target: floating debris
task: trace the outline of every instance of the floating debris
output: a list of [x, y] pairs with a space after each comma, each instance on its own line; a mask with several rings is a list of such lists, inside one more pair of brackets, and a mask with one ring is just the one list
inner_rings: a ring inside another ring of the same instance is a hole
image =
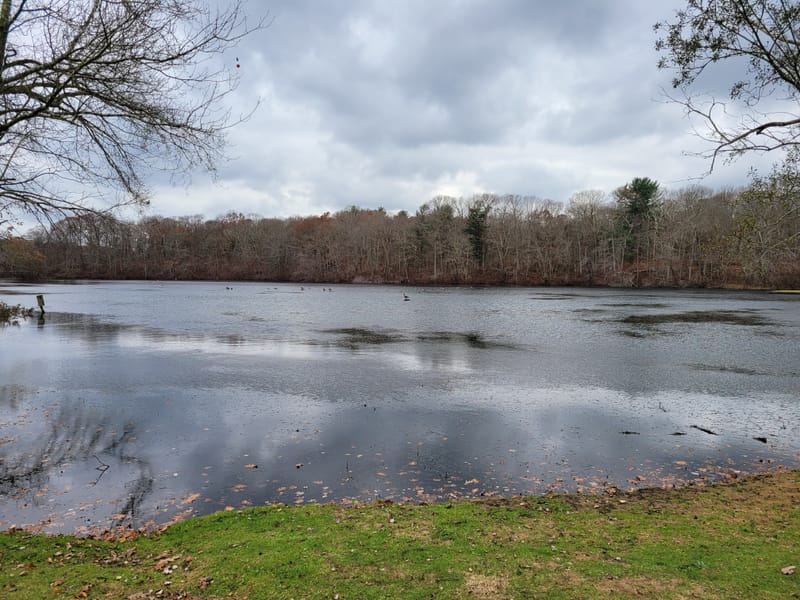
[[711, 435], [718, 435], [717, 433], [711, 430], [695, 425], [690, 425], [690, 427]]

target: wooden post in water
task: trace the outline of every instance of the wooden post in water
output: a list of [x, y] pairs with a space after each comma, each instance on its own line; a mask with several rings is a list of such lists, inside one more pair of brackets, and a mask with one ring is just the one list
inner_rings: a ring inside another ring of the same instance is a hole
[[40, 294], [36, 296], [37, 302], [42, 315], [46, 314], [45, 313], [45, 309], [44, 308], [45, 304], [44, 297], [42, 294]]

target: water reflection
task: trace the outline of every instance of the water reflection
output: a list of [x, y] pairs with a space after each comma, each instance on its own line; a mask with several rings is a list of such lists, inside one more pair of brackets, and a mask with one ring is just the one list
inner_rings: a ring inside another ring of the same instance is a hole
[[[153, 477], [150, 464], [130, 453], [131, 442], [135, 439], [135, 428], [131, 422], [122, 424], [121, 428], [114, 427], [108, 418], [82, 409], [79, 405], [73, 405], [69, 409], [62, 407], [55, 416], [48, 411], [25, 415], [25, 427], [18, 423], [10, 429], [13, 442], [0, 446], [0, 495], [8, 505], [13, 502], [16, 510], [3, 511], [7, 518], [11, 516], [21, 517], [30, 512], [34, 517], [27, 522], [47, 528], [54, 526], [58, 528], [69, 521], [69, 529], [73, 530], [97, 523], [95, 514], [78, 521], [66, 517], [70, 510], [63, 508], [54, 510], [54, 495], [68, 494], [77, 484], [85, 489], [78, 492], [76, 500], [86, 506], [92, 497], [101, 496], [105, 506], [117, 506], [114, 516], [109, 518], [107, 509], [102, 511], [101, 523], [105, 526], [119, 525], [128, 520], [135, 521], [140, 519], [139, 506], [152, 489]], [[122, 468], [133, 477], [124, 481], [124, 491], [111, 480]], [[91, 487], [97, 487], [96, 491], [87, 491]], [[7, 527], [12, 521], [4, 521]]]
[[27, 390], [24, 386], [17, 384], [8, 384], [6, 385], [0, 385], [0, 406], [6, 406], [13, 410], [17, 410], [21, 402], [27, 394]]
[[755, 407], [732, 406], [734, 399], [686, 397], [665, 393], [656, 399], [635, 397], [604, 389], [493, 389], [504, 401], [500, 412], [476, 390], [440, 390], [435, 406], [421, 388], [401, 398], [375, 397], [336, 403], [310, 397], [266, 394], [239, 388], [221, 403], [215, 391], [169, 389], [155, 396], [138, 395], [116, 415], [97, 416], [95, 402], [69, 401], [69, 409], [36, 411], [29, 406], [14, 433], [26, 442], [3, 445], [0, 491], [3, 524], [42, 524], [47, 531], [78, 530], [124, 524], [135, 526], [224, 509], [279, 501], [287, 503], [389, 499], [397, 501], [431, 501], [460, 497], [542, 493], [555, 490], [599, 493], [610, 486], [623, 488], [711, 482], [735, 473], [798, 463], [790, 459], [800, 436], [797, 422], [780, 421], [791, 406], [788, 398], [758, 398]]
[[[50, 295], [45, 323], [28, 322], [0, 333], [0, 454], [4, 487], [0, 488], [0, 526], [42, 523], [51, 532], [121, 524], [138, 526], [222, 509], [278, 501], [292, 503], [383, 498], [416, 502], [461, 496], [527, 494], [563, 489], [597, 493], [608, 487], [700, 483], [730, 476], [730, 472], [799, 465], [800, 411], [797, 400], [800, 318], [798, 303], [771, 303], [755, 295], [645, 294], [621, 291], [414, 290], [414, 302], [398, 302], [396, 288], [342, 287], [334, 294], [295, 293], [290, 286], [237, 285], [235, 294], [219, 292], [212, 284], [135, 284], [97, 284], [89, 292], [77, 285]], [[662, 322], [624, 321], [640, 315], [656, 315]], [[702, 313], [723, 315], [716, 323], [696, 318]], [[640, 338], [617, 335], [622, 326]], [[743, 324], [756, 315], [764, 322]]]

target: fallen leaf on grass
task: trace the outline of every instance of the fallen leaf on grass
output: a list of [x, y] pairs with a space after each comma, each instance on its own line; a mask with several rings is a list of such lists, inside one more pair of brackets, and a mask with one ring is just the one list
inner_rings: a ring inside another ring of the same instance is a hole
[[794, 573], [796, 569], [796, 565], [791, 565], [781, 569], [781, 573], [785, 575], [790, 575]]
[[155, 564], [154, 569], [156, 571], [161, 571], [173, 563], [182, 558], [182, 555], [178, 554], [170, 557], [166, 557], [161, 559]]

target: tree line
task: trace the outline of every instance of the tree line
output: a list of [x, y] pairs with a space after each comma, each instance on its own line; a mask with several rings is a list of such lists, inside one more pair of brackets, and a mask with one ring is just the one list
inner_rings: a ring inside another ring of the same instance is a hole
[[[160, 169], [178, 175], [194, 165], [213, 170], [223, 148], [225, 131], [234, 123], [225, 101], [238, 82], [236, 71], [218, 60], [245, 38], [267, 28], [266, 16], [249, 25], [239, 0], [212, 9], [187, 0], [74, 3], [67, 0], [0, 0], [0, 275], [18, 277], [185, 279], [230, 279], [333, 282], [356, 281], [451, 284], [681, 286], [799, 286], [798, 247], [800, 240], [800, 81], [797, 32], [800, 2], [761, 0], [690, 0], [669, 19], [654, 24], [660, 69], [671, 70], [678, 103], [708, 143], [709, 168], [747, 153], [774, 151], [785, 158], [768, 176], [754, 175], [746, 189], [714, 191], [697, 187], [668, 192], [648, 177], [635, 178], [609, 195], [596, 191], [579, 192], [565, 204], [532, 197], [483, 195], [467, 198], [438, 197], [422, 205], [413, 215], [352, 207], [334, 214], [288, 219], [267, 219], [232, 213], [218, 219], [148, 217], [132, 223], [113, 217], [113, 206], [148, 206], [145, 173]], [[21, 238], [14, 228], [31, 216], [49, 225]], [[712, 82], [730, 84], [724, 101], [703, 88]], [[730, 82], [730, 70], [710, 79], [721, 64], [740, 65]]]
[[566, 204], [528, 196], [482, 194], [469, 198], [435, 197], [412, 214], [352, 206], [337, 213], [284, 219], [247, 216], [232, 212], [218, 219], [149, 217], [131, 223], [106, 214], [84, 214], [67, 217], [25, 236], [0, 240], [0, 274], [6, 277], [187, 280], [251, 280], [309, 282], [369, 282], [414, 284], [517, 285], [592, 285], [674, 287], [800, 287], [800, 177], [795, 166], [783, 164], [766, 177], [755, 177], [747, 188], [716, 191], [697, 186], [667, 192], [650, 177], [635, 178], [609, 195], [597, 190], [579, 191]]

